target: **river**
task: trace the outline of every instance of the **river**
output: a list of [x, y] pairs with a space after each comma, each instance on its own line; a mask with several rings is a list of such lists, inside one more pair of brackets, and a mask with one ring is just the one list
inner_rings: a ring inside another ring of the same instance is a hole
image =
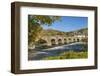
[[40, 51], [33, 52], [35, 51], [28, 53], [28, 59], [31, 60], [41, 60], [43, 58], [50, 56], [56, 56], [60, 54], [61, 53], [72, 50], [75, 51], [80, 52], [78, 51], [83, 51], [84, 49], [83, 45], [84, 47], [84, 43], [80, 42], [75, 42], [77, 43], [74, 43], [63, 45], [50, 48], [46, 49], [43, 49]]

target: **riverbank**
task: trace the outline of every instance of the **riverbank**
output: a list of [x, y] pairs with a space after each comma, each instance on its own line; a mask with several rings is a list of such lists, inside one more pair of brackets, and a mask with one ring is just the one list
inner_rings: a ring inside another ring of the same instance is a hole
[[62, 59], [79, 59], [88, 58], [88, 52], [84, 51], [85, 52], [78, 52], [71, 51], [67, 52], [64, 52], [57, 56], [51, 56], [41, 59], [44, 60], [49, 60]]

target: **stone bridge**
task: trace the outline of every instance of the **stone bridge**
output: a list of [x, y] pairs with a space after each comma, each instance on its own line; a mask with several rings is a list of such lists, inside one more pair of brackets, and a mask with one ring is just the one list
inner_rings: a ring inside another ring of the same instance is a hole
[[84, 35], [80, 35], [70, 36], [71, 37], [67, 36], [61, 36], [58, 35], [54, 36], [45, 36], [41, 37], [38, 41], [37, 39], [37, 43], [39, 44], [35, 45], [28, 46], [29, 49], [33, 49], [37, 46], [44, 46], [45, 45], [46, 46], [59, 45], [67, 44], [75, 42], [83, 42], [84, 39], [88, 39], [88, 37]]
[[[54, 45], [65, 44], [71, 43], [74, 42], [80, 42], [84, 39], [88, 37], [85, 36], [83, 35], [71, 36], [73, 37], [61, 36], [58, 35], [54, 36], [47, 36], [41, 37], [42, 43], [42, 44], [50, 46]], [[44, 41], [44, 42], [43, 43], [43, 41]]]

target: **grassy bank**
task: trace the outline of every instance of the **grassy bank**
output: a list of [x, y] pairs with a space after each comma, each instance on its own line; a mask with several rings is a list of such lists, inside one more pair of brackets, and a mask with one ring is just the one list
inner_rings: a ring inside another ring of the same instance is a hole
[[68, 52], [64, 52], [62, 53], [58, 56], [52, 56], [44, 58], [42, 59], [45, 60], [49, 60], [62, 59], [76, 59], [87, 58], [88, 56], [88, 52], [87, 51], [79, 52], [70, 51]]

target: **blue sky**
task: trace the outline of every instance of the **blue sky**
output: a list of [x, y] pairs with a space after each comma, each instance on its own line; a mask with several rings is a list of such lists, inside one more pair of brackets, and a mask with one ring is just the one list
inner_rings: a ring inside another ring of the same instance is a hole
[[53, 22], [51, 26], [46, 26], [48, 25], [41, 26], [45, 29], [52, 29], [61, 31], [65, 32], [77, 30], [79, 29], [88, 27], [88, 18], [86, 17], [81, 17], [67, 16], [61, 16], [61, 19], [59, 21], [55, 21], [54, 24]]

